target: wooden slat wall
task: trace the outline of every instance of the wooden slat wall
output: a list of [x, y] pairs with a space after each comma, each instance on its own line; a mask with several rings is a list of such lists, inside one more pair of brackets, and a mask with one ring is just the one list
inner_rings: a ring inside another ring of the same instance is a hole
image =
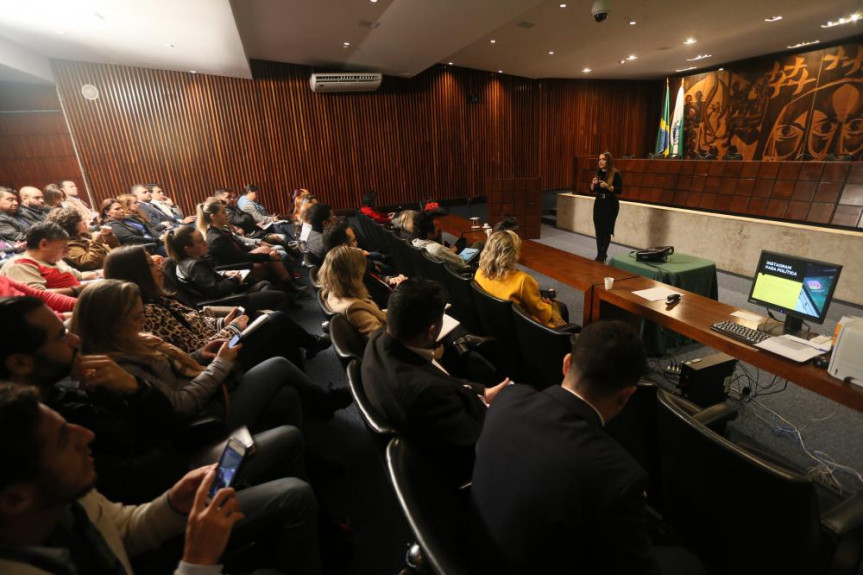
[[0, 185], [17, 189], [25, 185], [32, 185], [42, 188], [48, 183], [67, 178], [81, 181], [81, 173], [75, 157], [68, 128], [62, 113], [55, 86], [0, 82]]
[[[254, 81], [124, 67], [57, 61], [53, 67], [93, 192], [100, 199], [125, 191], [132, 182], [155, 180], [163, 185], [187, 211], [217, 186], [237, 188], [253, 181], [264, 188], [263, 202], [276, 211], [286, 211], [288, 191], [301, 187], [310, 189], [337, 208], [356, 207], [365, 188], [376, 188], [380, 204], [406, 203], [429, 197], [440, 199], [484, 195], [486, 179], [542, 176], [544, 190], [571, 186], [571, 159], [574, 154], [596, 152], [589, 141], [573, 135], [573, 122], [582, 132], [604, 134], [599, 142], [631, 142], [634, 151], [644, 149], [650, 137], [646, 119], [658, 101], [656, 82], [545, 82], [438, 65], [409, 80], [387, 77], [379, 91], [371, 94], [313, 94], [308, 87], [309, 67], [253, 61]], [[97, 101], [86, 101], [79, 93], [84, 83], [96, 84], [102, 94]], [[580, 126], [602, 120], [603, 126]], [[472, 93], [479, 102], [468, 103]]]

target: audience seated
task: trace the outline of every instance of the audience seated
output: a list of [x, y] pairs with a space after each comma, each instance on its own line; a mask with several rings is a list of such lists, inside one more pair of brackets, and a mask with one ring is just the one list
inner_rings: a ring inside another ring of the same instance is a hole
[[32, 388], [0, 383], [0, 429], [7, 440], [0, 449], [4, 461], [14, 461], [15, 465], [4, 465], [0, 474], [0, 501], [9, 502], [0, 506], [0, 570], [4, 573], [132, 573], [130, 557], [158, 546], [187, 527], [185, 550], [176, 573], [187, 574], [209, 568], [208, 573], [221, 573], [219, 561], [234, 525], [245, 517], [232, 488], [219, 489], [211, 504], [207, 505], [207, 492], [217, 473], [211, 466], [200, 468], [184, 476], [168, 491], [151, 502], [137, 506], [125, 506], [110, 501], [94, 489], [97, 476], [88, 448], [95, 435], [88, 429], [67, 423], [62, 416], [40, 403], [36, 392]]
[[100, 277], [100, 271], [80, 272], [63, 261], [69, 236], [59, 225], [49, 222], [42, 222], [31, 227], [26, 233], [26, 249], [23, 253], [15, 255], [0, 268], [0, 274], [20, 283], [39, 290], [49, 290], [66, 295], [77, 295], [81, 279], [94, 279]]
[[69, 236], [67, 247], [68, 252], [63, 258], [69, 265], [81, 271], [94, 270], [100, 270], [108, 253], [120, 245], [110, 226], [104, 226], [95, 232], [89, 232], [86, 224], [77, 211], [72, 208], [61, 208], [54, 209], [45, 220], [54, 223], [61, 227]]
[[359, 212], [380, 224], [391, 224], [392, 214], [384, 214], [378, 211], [375, 206], [376, 202], [376, 192], [373, 190], [366, 190], [362, 199], [362, 205]]
[[138, 200], [132, 194], [123, 194], [115, 198], [110, 198], [103, 201], [100, 210], [100, 224], [109, 226], [121, 245], [146, 245], [148, 251], [164, 256], [166, 253], [158, 233], [150, 227], [147, 221], [141, 215], [138, 209]]
[[44, 197], [42, 191], [35, 187], [29, 186], [24, 186], [19, 191], [20, 204], [18, 209], [17, 218], [29, 227], [44, 220], [50, 208], [46, 208]]
[[479, 267], [475, 275], [475, 280], [485, 291], [499, 299], [510, 300], [523, 308], [538, 322], [552, 328], [566, 325], [568, 318], [568, 311], [562, 303], [542, 297], [537, 281], [526, 273], [516, 268], [521, 248], [521, 239], [514, 231], [506, 230], [492, 233], [480, 257]]
[[152, 193], [149, 187], [143, 184], [135, 184], [131, 186], [131, 193], [137, 200], [137, 205], [136, 212], [139, 218], [144, 221], [154, 230], [160, 234], [169, 229], [174, 228], [177, 224], [173, 215], [165, 214], [162, 210], [152, 204]]
[[[51, 309], [57, 313], [68, 313], [72, 311], [76, 303], [76, 298], [46, 290], [39, 290], [12, 280], [7, 277], [0, 275], [0, 298], [4, 298], [14, 296], [28, 296], [38, 299]], [[16, 324], [8, 323], [4, 325], [14, 325]], [[16, 335], [13, 329], [12, 334]]]
[[[355, 232], [349, 225], [346, 218], [337, 218], [324, 230], [323, 237], [324, 255], [337, 246], [342, 245], [353, 247], [359, 247]], [[368, 282], [371, 275], [375, 281], [381, 281], [392, 287], [407, 277], [400, 274], [395, 274], [391, 267], [385, 263], [383, 254], [375, 252], [362, 251], [367, 259], [367, 269], [364, 281]]]
[[558, 573], [576, 570], [583, 573], [634, 574], [703, 573], [698, 560], [681, 549], [665, 548], [658, 556], [648, 533], [645, 497], [648, 477], [632, 457], [602, 428], [625, 407], [646, 367], [646, 356], [637, 331], [622, 322], [599, 321], [591, 324], [584, 329], [563, 361], [564, 383], [541, 391], [527, 385], [514, 385], [502, 391], [491, 406], [476, 447], [476, 461], [471, 489], [470, 521], [466, 530], [472, 538], [469, 548], [478, 570], [491, 573]]
[[[229, 339], [247, 327], [249, 317], [238, 314], [236, 308], [226, 318], [216, 319], [183, 304], [164, 292], [164, 277], [161, 267], [153, 261], [152, 257], [140, 248], [129, 246], [114, 250], [106, 259], [104, 270], [105, 277], [132, 282], [140, 288], [145, 305], [145, 330], [196, 356], [201, 361], [212, 358], [221, 341]], [[331, 343], [327, 337], [311, 335], [281, 312], [271, 314], [270, 321], [246, 341], [246, 346], [240, 356], [240, 362], [244, 369], [255, 365], [265, 359], [279, 355], [287, 358], [297, 365], [304, 364], [299, 348], [306, 348], [306, 358], [310, 359], [320, 351], [329, 347]]]
[[419, 212], [415, 210], [404, 210], [394, 215], [391, 221], [392, 228], [398, 232], [402, 233], [408, 237], [413, 235], [414, 228], [413, 226], [416, 215]]
[[100, 215], [96, 212], [80, 198], [79, 191], [75, 182], [67, 179], [59, 182], [59, 187], [65, 196], [65, 207], [71, 207], [80, 213], [85, 223], [89, 226], [95, 225]]
[[29, 225], [18, 218], [19, 204], [18, 196], [15, 190], [5, 187], [0, 187], [0, 239], [13, 243], [18, 242], [23, 242]]
[[367, 259], [360, 249], [346, 245], [340, 245], [329, 251], [319, 272], [318, 277], [323, 287], [322, 295], [327, 304], [335, 313], [344, 315], [349, 322], [365, 339], [369, 339], [373, 333], [386, 324], [387, 316], [371, 298], [365, 286], [363, 279], [367, 269]]
[[443, 246], [441, 229], [433, 214], [425, 212], [418, 212], [414, 218], [414, 231], [411, 242], [414, 247], [424, 250], [434, 260], [442, 263], [453, 272], [460, 273], [469, 272], [472, 267], [457, 255], [457, 250], [456, 246], [449, 247]]
[[228, 228], [228, 217], [225, 205], [217, 200], [212, 200], [199, 205], [198, 210], [197, 228], [205, 236], [207, 245], [207, 258], [217, 265], [248, 263], [252, 265], [251, 277], [255, 280], [267, 279], [282, 288], [294, 293], [301, 289], [293, 284], [293, 276], [286, 268], [282, 260], [282, 252], [257, 240], [252, 240], [255, 247], [246, 244]]
[[486, 407], [509, 381], [487, 388], [483, 385], [454, 377], [438, 363], [435, 350], [442, 327], [445, 302], [441, 287], [432, 281], [410, 279], [400, 283], [393, 292], [388, 306], [386, 328], [373, 334], [366, 348], [362, 364], [362, 383], [369, 401], [399, 432], [416, 441], [441, 468], [442, 472], [457, 483], [469, 479], [473, 460], [473, 449], [483, 424]]

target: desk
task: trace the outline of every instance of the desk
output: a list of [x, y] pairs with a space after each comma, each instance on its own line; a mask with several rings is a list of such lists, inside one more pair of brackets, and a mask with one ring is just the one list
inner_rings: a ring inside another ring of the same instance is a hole
[[[583, 323], [589, 323], [593, 307], [592, 301], [593, 287], [604, 283], [604, 277], [612, 277], [617, 281], [636, 276], [633, 272], [619, 269], [567, 252], [528, 240], [524, 240], [522, 246], [520, 263], [534, 270], [584, 293]], [[452, 214], [438, 218], [442, 230], [457, 237], [465, 237], [468, 243], [487, 240], [484, 231], [471, 229], [470, 220]]]
[[[683, 296], [677, 304], [668, 307], [664, 301], [650, 302], [631, 292], [664, 285], [648, 278], [636, 277], [615, 282], [612, 290], [606, 290], [601, 286], [594, 286], [592, 319], [618, 318], [634, 322], [641, 318], [649, 320], [794, 383], [859, 411], [863, 411], [863, 388], [850, 384], [846, 384], [828, 375], [827, 371], [808, 364], [799, 364], [722, 335], [710, 329], [710, 324], [729, 319], [737, 308], [682, 289]], [[733, 319], [739, 323], [748, 323], [737, 318]]]
[[[710, 260], [688, 255], [675, 253], [668, 257], [666, 262], [637, 262], [634, 254], [619, 255], [612, 258], [611, 263], [613, 267], [625, 270], [641, 276], [690, 291], [714, 300], [718, 300], [718, 282], [715, 263]], [[649, 354], [660, 355], [666, 351], [666, 339], [676, 340], [677, 345], [687, 342], [671, 335], [669, 339], [660, 327], [646, 321], [642, 328], [642, 335]]]

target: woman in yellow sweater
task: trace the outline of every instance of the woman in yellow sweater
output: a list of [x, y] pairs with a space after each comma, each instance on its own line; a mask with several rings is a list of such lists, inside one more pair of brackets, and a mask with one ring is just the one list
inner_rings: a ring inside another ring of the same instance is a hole
[[488, 293], [500, 299], [509, 300], [525, 309], [536, 321], [552, 328], [560, 327], [567, 323], [564, 318], [567, 314], [561, 303], [541, 297], [538, 282], [528, 274], [515, 268], [520, 256], [521, 240], [517, 234], [510, 230], [496, 232], [491, 235], [480, 256], [479, 268], [475, 275], [476, 282]]

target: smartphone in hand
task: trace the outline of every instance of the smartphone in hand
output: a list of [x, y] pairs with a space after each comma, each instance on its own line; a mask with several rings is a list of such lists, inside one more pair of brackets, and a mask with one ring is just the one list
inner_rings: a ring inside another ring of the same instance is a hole
[[237, 439], [231, 437], [228, 441], [219, 461], [215, 478], [214, 478], [208, 495], [211, 500], [220, 489], [233, 486], [238, 471], [246, 455], [246, 447]]

